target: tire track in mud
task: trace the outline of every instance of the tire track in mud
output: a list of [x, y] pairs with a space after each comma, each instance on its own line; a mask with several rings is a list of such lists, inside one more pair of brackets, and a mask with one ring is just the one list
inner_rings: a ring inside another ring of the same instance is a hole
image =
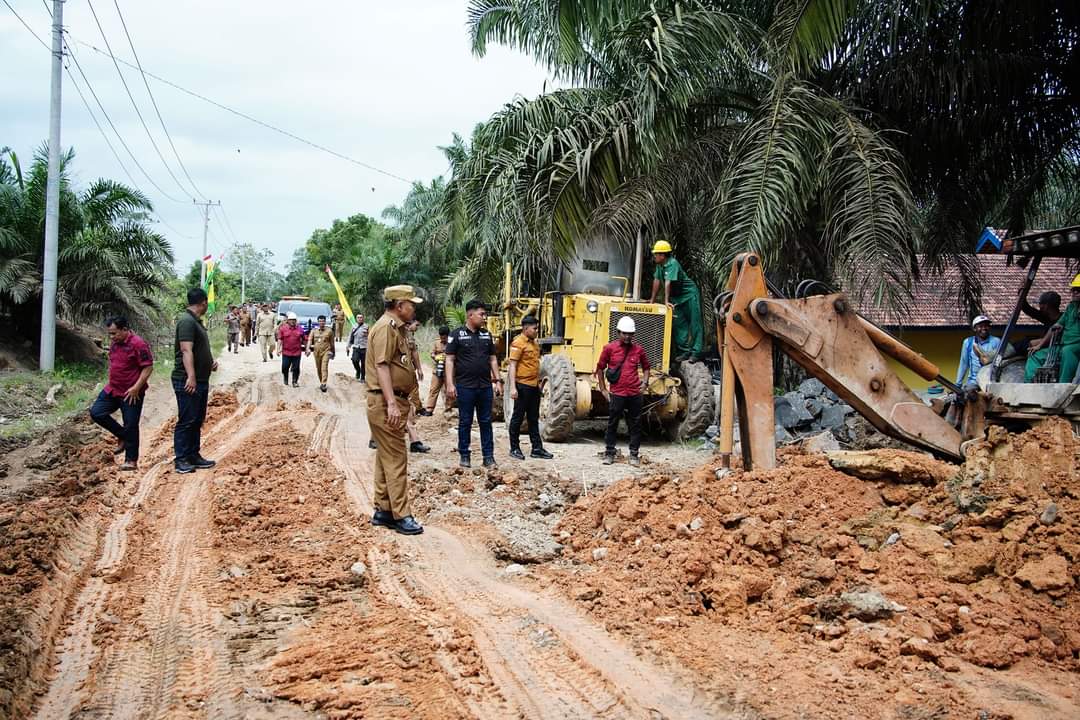
[[[176, 482], [163, 483], [170, 459], [161, 457], [169, 451], [159, 445], [151, 454], [160, 458], [141, 477], [123, 512], [116, 516], [103, 537], [93, 572], [78, 594], [57, 654], [56, 672], [34, 716], [43, 720], [70, 717], [84, 702], [89, 715], [125, 716], [124, 712], [145, 717], [145, 708], [135, 703], [119, 704], [120, 688], [130, 694], [134, 686], [145, 686], [156, 667], [152, 660], [140, 665], [135, 652], [125, 662], [123, 657], [96, 647], [95, 638], [113, 584], [123, 580], [125, 572], [121, 565], [127, 553], [129, 530], [133, 522], [144, 510], [162, 484], [169, 493]], [[217, 432], [218, 428], [240, 422], [254, 430], [259, 425], [252, 405], [244, 405], [204, 430], [204, 436], [212, 439], [207, 444], [207, 452], [224, 453], [241, 441], [242, 433], [225, 434]], [[177, 501], [171, 503], [170, 524], [190, 509], [193, 498], [185, 498], [183, 491]], [[117, 702], [91, 695], [99, 684], [114, 688], [118, 697]], [[159, 645], [168, 645], [168, 630], [155, 622], [154, 642]], [[185, 547], [178, 546], [177, 560], [189, 569], [192, 558]], [[198, 476], [190, 476], [193, 480], [184, 484], [184, 489], [205, 487], [205, 482]], [[170, 682], [168, 673], [157, 674], [166, 688]], [[181, 593], [173, 592], [171, 599], [179, 598]], [[158, 618], [169, 617], [168, 613], [158, 613]], [[105, 675], [99, 679], [96, 669]], [[224, 443], [216, 440], [224, 436]]]
[[[542, 595], [496, 578], [488, 559], [445, 530], [429, 525], [419, 538], [384, 537], [416, 561], [392, 563], [385, 551], [374, 548], [367, 554], [382, 595], [408, 613], [417, 615], [437, 637], [442, 627], [464, 624], [468, 628], [489, 674], [502, 697], [521, 717], [555, 718], [724, 718], [736, 716], [697, 694], [692, 687], [642, 659], [558, 598]], [[346, 492], [363, 520], [372, 513], [370, 479], [371, 452], [366, 449], [367, 436], [366, 417], [357, 422], [339, 423], [331, 445], [332, 457], [346, 476]]]

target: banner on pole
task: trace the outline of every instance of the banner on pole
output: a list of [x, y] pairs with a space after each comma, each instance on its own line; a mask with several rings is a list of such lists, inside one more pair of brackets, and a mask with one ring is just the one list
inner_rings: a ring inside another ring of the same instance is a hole
[[325, 270], [337, 293], [340, 304], [347, 318], [352, 325], [356, 324], [355, 316], [339, 283], [338, 282], [329, 265], [325, 265]]

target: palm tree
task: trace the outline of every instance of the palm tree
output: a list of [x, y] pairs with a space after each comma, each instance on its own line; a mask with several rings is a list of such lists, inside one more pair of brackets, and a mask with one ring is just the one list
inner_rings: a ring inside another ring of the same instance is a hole
[[[61, 179], [57, 306], [59, 315], [75, 322], [101, 320], [106, 314], [125, 314], [135, 322], [147, 322], [153, 313], [160, 310], [159, 294], [172, 276], [173, 251], [165, 239], [151, 230], [148, 221], [152, 206], [147, 197], [137, 190], [109, 180], [99, 179], [80, 192], [71, 188], [67, 171], [75, 155], [71, 149], [61, 155]], [[25, 330], [32, 330], [40, 324], [47, 153], [43, 147], [36, 152], [28, 173], [24, 174], [16, 157], [9, 153], [12, 162], [0, 162], [0, 310], [16, 319]]]
[[805, 274], [844, 285], [869, 302], [903, 303], [919, 250], [937, 259], [968, 249], [977, 229], [1004, 214], [1017, 228], [1045, 186], [1050, 167], [1076, 156], [1080, 128], [1074, 68], [1080, 60], [1080, 10], [1057, 3], [1016, 4], [1001, 0], [895, 0], [889, 4], [855, 0], [708, 1], [472, 0], [468, 21], [476, 54], [495, 41], [523, 50], [542, 62], [566, 88], [513, 102], [480, 127], [449, 185], [464, 197], [468, 231], [485, 257], [540, 248], [568, 258], [581, 238], [599, 234], [628, 243], [643, 226], [649, 234], [671, 236], [706, 287], [723, 281], [733, 254], [750, 249], [761, 253], [780, 280]]

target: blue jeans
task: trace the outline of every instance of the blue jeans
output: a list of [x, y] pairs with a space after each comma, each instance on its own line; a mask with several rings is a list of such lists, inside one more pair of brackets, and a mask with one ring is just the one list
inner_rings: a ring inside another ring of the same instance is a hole
[[200, 454], [201, 446], [201, 429], [205, 420], [209, 391], [209, 381], [197, 382], [195, 392], [190, 394], [184, 390], [185, 382], [173, 379], [173, 387], [177, 398], [178, 418], [174, 432], [174, 449], [176, 460], [187, 460]]
[[483, 458], [494, 457], [494, 446], [492, 422], [493, 391], [490, 386], [480, 389], [469, 388], [457, 386], [457, 406], [459, 411], [458, 450], [461, 457], [466, 458], [470, 457], [470, 450], [471, 432], [474, 409], [479, 425]]
[[[115, 397], [102, 390], [90, 409], [91, 419], [119, 439], [124, 441], [125, 460], [134, 462], [138, 460], [140, 439], [139, 426], [143, 404], [142, 397], [134, 403], [128, 403], [121, 397]], [[111, 415], [119, 408], [124, 425], [120, 425]]]

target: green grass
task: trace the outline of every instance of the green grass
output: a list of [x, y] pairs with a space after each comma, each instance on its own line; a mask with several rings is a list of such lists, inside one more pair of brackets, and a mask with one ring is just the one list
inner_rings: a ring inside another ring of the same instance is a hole
[[[107, 372], [104, 366], [59, 363], [53, 373], [41, 373], [30, 371], [9, 372], [0, 374], [0, 417], [4, 418], [0, 425], [0, 437], [20, 437], [37, 434], [54, 427], [76, 414], [85, 412], [106, 380]], [[62, 387], [55, 394], [55, 404], [49, 405], [44, 402], [50, 388], [58, 384]]]

